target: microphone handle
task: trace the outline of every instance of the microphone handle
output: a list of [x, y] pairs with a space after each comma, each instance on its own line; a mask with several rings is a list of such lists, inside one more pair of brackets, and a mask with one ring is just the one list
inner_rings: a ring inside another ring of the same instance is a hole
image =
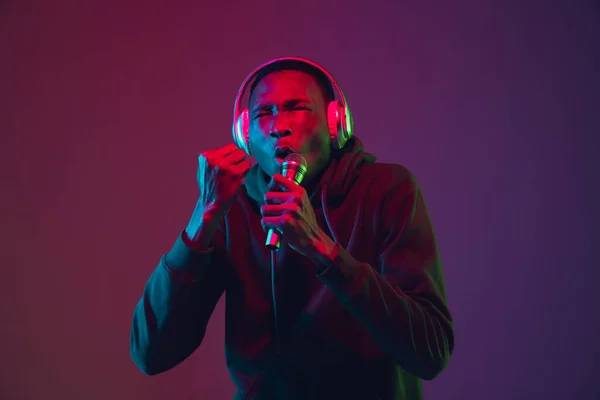
[[[281, 238], [282, 234], [278, 230], [274, 228], [270, 228], [267, 234], [265, 245], [268, 249], [272, 251], [276, 251], [280, 249], [281, 242]], [[299, 183], [289, 176], [285, 176], [288, 174], [283, 174], [286, 178], [299, 185]]]
[[[301, 156], [296, 156], [301, 160], [293, 160], [289, 165], [285, 160], [282, 166], [282, 175], [289, 180], [299, 185], [303, 179], [306, 172], [306, 160]], [[270, 228], [267, 234], [265, 245], [270, 251], [276, 251], [280, 249], [281, 241], [280, 236], [283, 234], [274, 228]]]

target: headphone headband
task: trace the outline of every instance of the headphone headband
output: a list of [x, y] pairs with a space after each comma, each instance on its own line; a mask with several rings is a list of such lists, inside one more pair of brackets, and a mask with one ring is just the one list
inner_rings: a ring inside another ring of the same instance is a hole
[[247, 75], [238, 91], [234, 104], [233, 121], [236, 121], [241, 112], [240, 108], [241, 100], [249, 84], [255, 76], [265, 68], [274, 64], [287, 61], [294, 61], [306, 64], [316, 69], [323, 74], [330, 82], [340, 98], [343, 106], [346, 110], [346, 114], [350, 119], [350, 113], [346, 98], [343, 92], [331, 74], [323, 67], [315, 62], [305, 58], [297, 57], [280, 57], [267, 62], [257, 67]]

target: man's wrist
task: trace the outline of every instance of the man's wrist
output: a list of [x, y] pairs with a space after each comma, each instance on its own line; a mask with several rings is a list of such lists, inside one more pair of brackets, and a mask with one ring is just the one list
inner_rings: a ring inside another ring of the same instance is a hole
[[205, 250], [211, 247], [213, 237], [222, 218], [220, 214], [211, 209], [200, 206], [202, 205], [196, 207], [192, 216], [184, 232], [187, 244], [196, 249], [201, 250]]
[[332, 264], [334, 263], [339, 253], [339, 249], [337, 244], [327, 236], [323, 235], [324, 236], [320, 238], [313, 243], [311, 254], [310, 253], [309, 258], [317, 265], [320, 272], [323, 271]]

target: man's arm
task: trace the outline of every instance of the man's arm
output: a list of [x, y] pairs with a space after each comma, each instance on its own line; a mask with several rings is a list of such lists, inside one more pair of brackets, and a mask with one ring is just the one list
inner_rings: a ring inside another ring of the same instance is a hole
[[448, 362], [454, 345], [454, 334], [451, 314], [447, 304], [442, 267], [432, 226], [423, 197], [413, 176], [387, 194], [384, 201], [381, 218], [383, 230], [379, 241], [381, 274], [369, 265], [355, 259], [339, 245], [330, 246], [322, 245], [322, 258], [316, 262], [323, 265], [329, 256], [328, 266], [318, 275], [336, 294], [340, 301], [365, 327], [370, 333], [372, 340], [404, 370], [422, 379], [431, 380], [443, 370]]
[[224, 249], [222, 233], [217, 228], [218, 221], [209, 216], [195, 212], [186, 230], [180, 234], [173, 247], [167, 254], [163, 256], [145, 286], [143, 294], [134, 311], [130, 339], [130, 351], [131, 357], [140, 370], [149, 375], [159, 374], [172, 368], [187, 358], [202, 342], [208, 322], [216, 305], [226, 286], [228, 266], [220, 249]]

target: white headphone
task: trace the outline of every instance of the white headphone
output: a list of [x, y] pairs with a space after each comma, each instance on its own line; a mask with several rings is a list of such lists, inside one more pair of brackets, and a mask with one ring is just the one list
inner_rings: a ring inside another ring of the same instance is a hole
[[249, 155], [251, 154], [248, 138], [249, 130], [249, 112], [247, 108], [240, 110], [241, 106], [241, 100], [251, 80], [260, 72], [265, 68], [274, 64], [287, 61], [294, 61], [307, 64], [321, 72], [329, 81], [337, 92], [341, 101], [335, 100], [331, 101], [327, 108], [327, 120], [332, 144], [335, 149], [341, 149], [353, 135], [353, 119], [344, 94], [335, 80], [327, 70], [316, 63], [305, 58], [293, 57], [282, 57], [270, 61], [261, 65], [255, 69], [246, 77], [241, 86], [236, 97], [234, 105], [232, 134], [235, 144]]

